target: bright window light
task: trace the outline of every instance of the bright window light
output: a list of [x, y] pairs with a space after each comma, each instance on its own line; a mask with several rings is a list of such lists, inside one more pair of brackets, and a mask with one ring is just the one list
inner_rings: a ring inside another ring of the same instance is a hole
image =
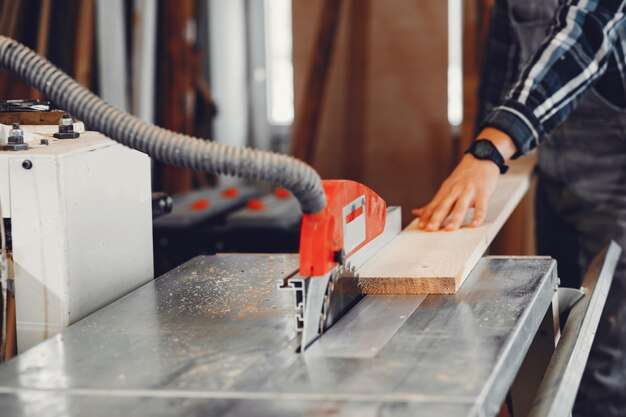
[[463, 118], [463, 40], [462, 34], [463, 28], [463, 0], [448, 0], [448, 120], [450, 125], [455, 126], [461, 125]]
[[265, 0], [265, 27], [266, 47], [267, 83], [268, 118], [271, 125], [292, 125], [294, 117], [293, 65], [292, 60], [292, 21], [291, 0]]

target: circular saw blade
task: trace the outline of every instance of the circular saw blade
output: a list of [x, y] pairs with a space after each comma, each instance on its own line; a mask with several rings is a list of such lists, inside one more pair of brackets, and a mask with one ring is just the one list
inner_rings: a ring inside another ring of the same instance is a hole
[[339, 266], [331, 275], [326, 291], [323, 304], [320, 323], [320, 335], [326, 331], [363, 298], [362, 290], [359, 284], [356, 268], [349, 263]]

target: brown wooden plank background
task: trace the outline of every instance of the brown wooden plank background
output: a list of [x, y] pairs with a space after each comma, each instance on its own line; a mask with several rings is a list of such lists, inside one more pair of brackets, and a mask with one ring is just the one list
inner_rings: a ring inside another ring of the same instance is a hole
[[[378, 192], [391, 204], [403, 206], [405, 223], [410, 219], [410, 208], [425, 203], [449, 171], [453, 158], [447, 119], [447, 14], [446, 3], [439, 0], [369, 0], [366, 11], [354, 9], [362, 6], [360, 0], [343, 1], [335, 48], [317, 137], [318, 145], [313, 164], [324, 178], [358, 178]], [[315, 0], [293, 1], [294, 56], [296, 111], [303, 102], [304, 75], [311, 56], [315, 31], [323, 2]]]

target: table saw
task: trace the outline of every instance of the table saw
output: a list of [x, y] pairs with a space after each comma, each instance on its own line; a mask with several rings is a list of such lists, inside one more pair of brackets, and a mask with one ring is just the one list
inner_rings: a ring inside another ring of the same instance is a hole
[[[400, 212], [363, 184], [345, 180], [322, 180], [314, 169], [290, 157], [251, 149], [230, 147], [172, 132], [143, 122], [110, 106], [31, 50], [9, 38], [0, 36], [0, 66], [21, 77], [63, 108], [115, 141], [175, 166], [263, 181], [289, 189], [303, 210], [299, 255], [230, 255], [198, 257], [115, 301], [0, 366], [0, 409], [3, 414], [22, 416], [88, 415], [93, 416], [217, 415], [232, 416], [350, 415], [357, 416], [496, 416], [504, 404], [517, 416], [559, 416], [569, 414], [620, 252], [619, 246], [612, 242], [592, 263], [579, 290], [559, 290], [556, 262], [549, 258], [482, 258], [455, 294], [365, 295], [359, 285], [358, 270], [400, 233]], [[17, 123], [9, 132], [3, 148], [28, 176], [41, 175], [40, 162], [24, 158], [34, 147]], [[60, 119], [56, 143], [44, 139], [39, 143], [54, 149], [80, 140], [75, 133], [66, 138], [72, 120], [69, 115]], [[67, 273], [61, 277], [64, 284], [80, 285], [87, 276], [72, 279]], [[558, 321], [562, 310], [570, 313], [561, 333]], [[3, 288], [18, 277], [2, 272]], [[57, 294], [59, 288], [43, 283], [46, 294]], [[125, 242], [142, 249], [132, 234]], [[78, 247], [74, 254], [97, 256]], [[80, 237], [90, 234], [77, 227]], [[73, 195], [63, 201], [73, 205]], [[34, 225], [44, 224], [36, 215]]]
[[[558, 287], [555, 261], [548, 258], [482, 258], [461, 288], [455, 295], [367, 295], [303, 353], [293, 321], [293, 294], [278, 287], [277, 282], [297, 272], [298, 255], [221, 255], [197, 257], [95, 313], [0, 368], [0, 408], [8, 416], [88, 415], [93, 416], [160, 416], [183, 415], [259, 416], [328, 415], [378, 416], [495, 416], [510, 391], [515, 399], [515, 384], [522, 384], [525, 392], [534, 392], [544, 374], [533, 367], [548, 364], [554, 347], [552, 304]], [[597, 320], [613, 274], [605, 266], [589, 272], [587, 294], [569, 315], [581, 314], [581, 322], [572, 335], [562, 337], [557, 349], [570, 362], [590, 337], [580, 332], [586, 320]], [[565, 394], [561, 389], [584, 365], [585, 361], [556, 370], [559, 384], [552, 382], [541, 389], [549, 406]], [[602, 255], [605, 265], [615, 261], [614, 251]]]

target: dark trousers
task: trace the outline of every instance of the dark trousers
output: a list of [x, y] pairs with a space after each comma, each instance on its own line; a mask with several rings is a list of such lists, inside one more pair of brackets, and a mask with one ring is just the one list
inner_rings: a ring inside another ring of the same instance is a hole
[[594, 341], [574, 409], [574, 416], [626, 416], [626, 111], [614, 107], [593, 91], [589, 91], [567, 122], [556, 130], [539, 147], [537, 207], [538, 254], [552, 256], [558, 261], [558, 271], [562, 286], [579, 287], [584, 273], [595, 255], [613, 239], [621, 245], [623, 250]]

